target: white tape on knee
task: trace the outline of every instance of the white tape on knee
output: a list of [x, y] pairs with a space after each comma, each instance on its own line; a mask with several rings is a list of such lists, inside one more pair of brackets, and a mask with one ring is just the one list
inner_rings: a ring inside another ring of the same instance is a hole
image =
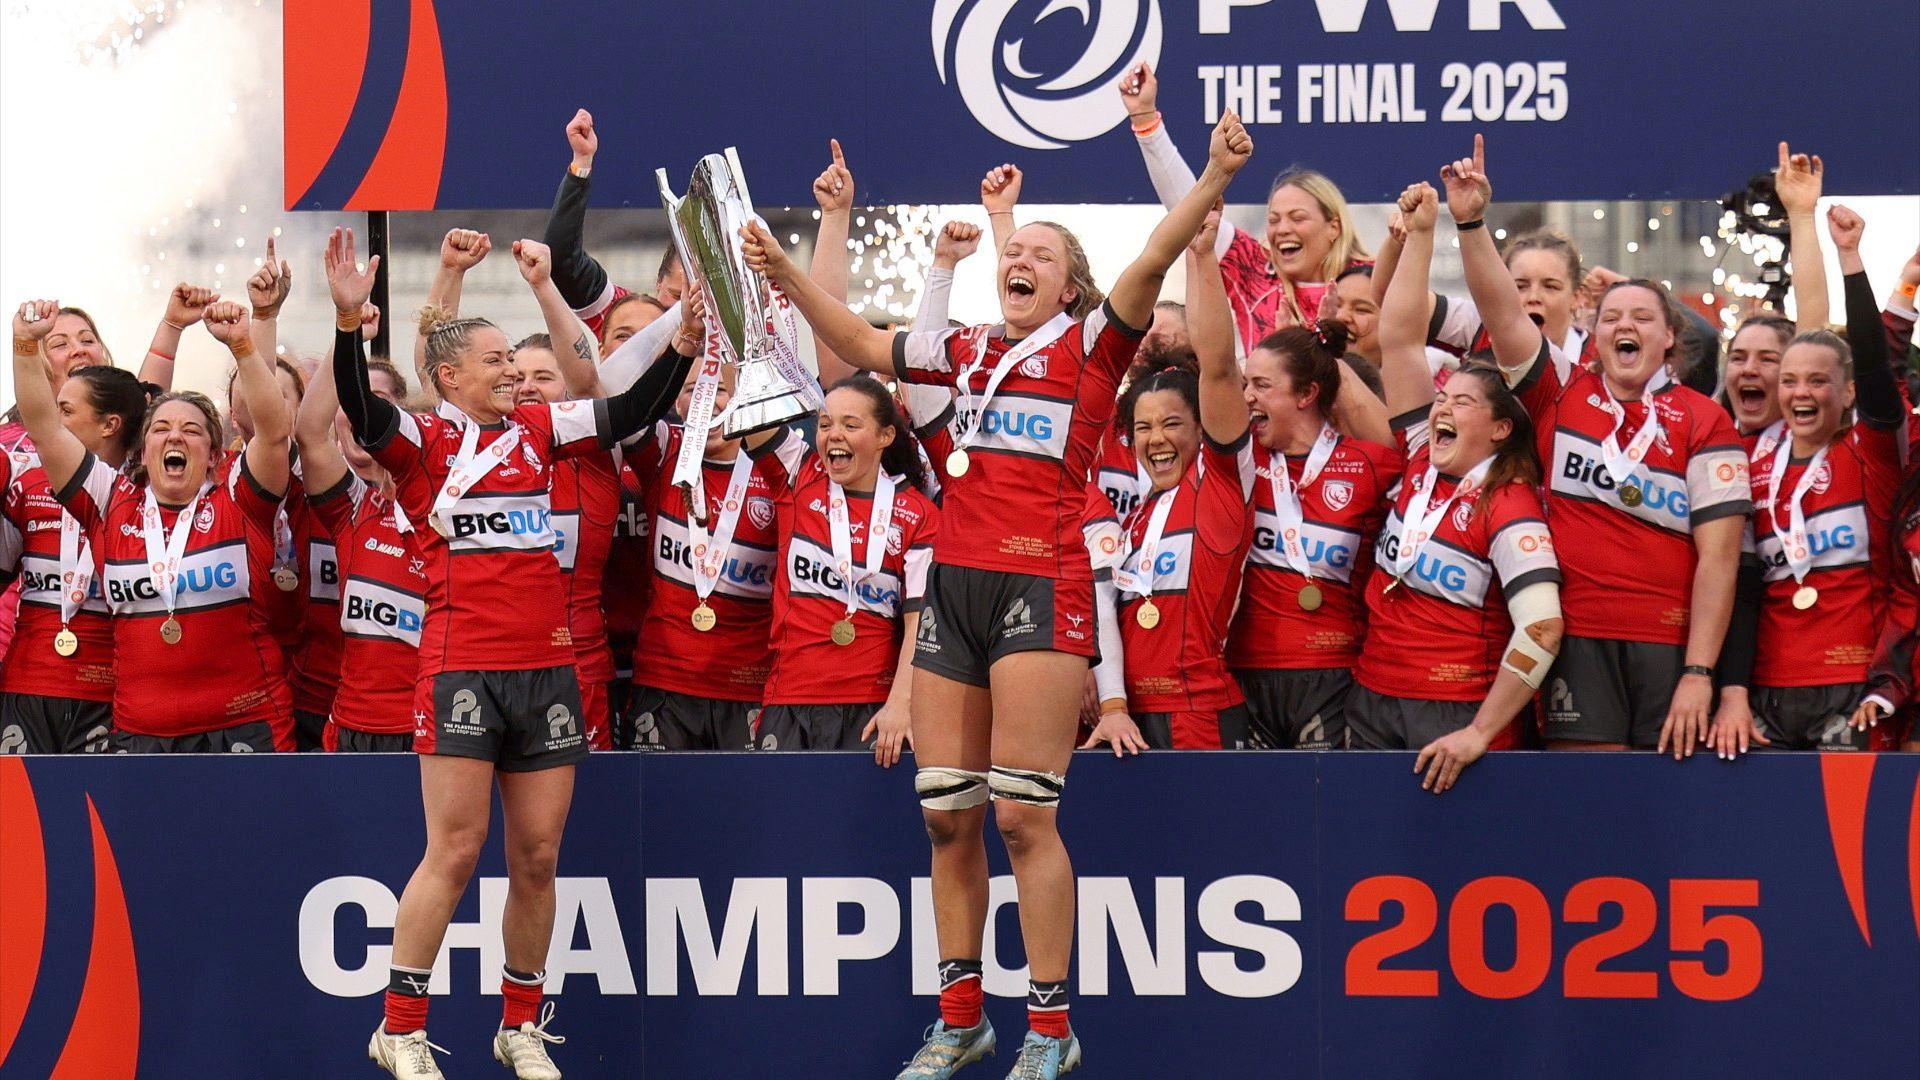
[[988, 775], [982, 772], [942, 767], [925, 767], [918, 770], [915, 776], [915, 788], [922, 806], [928, 809], [943, 810], [962, 810], [983, 804], [988, 798]]
[[1047, 772], [992, 766], [987, 782], [993, 799], [1011, 801], [1035, 806], [1052, 807], [1057, 806], [1064, 786], [1064, 777]]

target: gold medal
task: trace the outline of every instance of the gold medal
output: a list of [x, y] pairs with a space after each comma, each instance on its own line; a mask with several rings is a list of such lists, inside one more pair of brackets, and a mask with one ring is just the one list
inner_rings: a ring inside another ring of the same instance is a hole
[[696, 630], [704, 633], [713, 630], [717, 624], [717, 617], [713, 610], [702, 600], [691, 614], [690, 620], [692, 625]]
[[166, 644], [171, 645], [177, 644], [182, 639], [182, 629], [180, 624], [174, 616], [170, 615], [162, 622], [159, 630], [160, 636]]
[[1136, 611], [1136, 622], [1143, 629], [1151, 630], [1157, 626], [1161, 620], [1160, 612], [1156, 605], [1149, 599], [1143, 601]]
[[298, 576], [295, 570], [289, 566], [276, 566], [271, 573], [275, 585], [282, 591], [290, 592], [295, 590], [299, 583]]
[[1818, 591], [1815, 587], [1808, 585], [1803, 585], [1792, 594], [1792, 603], [1795, 608], [1803, 611], [1812, 608], [1818, 601]]
[[834, 623], [831, 629], [831, 638], [834, 644], [841, 646], [850, 645], [856, 638], [856, 629], [851, 618], [845, 618]]
[[1621, 503], [1628, 508], [1638, 507], [1643, 501], [1644, 497], [1640, 488], [1636, 485], [1623, 485], [1618, 488], [1618, 493]]
[[53, 646], [55, 652], [62, 657], [71, 657], [76, 653], [78, 646], [77, 636], [64, 626], [54, 637]]
[[1323, 600], [1322, 590], [1316, 585], [1310, 582], [1300, 589], [1297, 595], [1297, 601], [1300, 608], [1306, 611], [1314, 611], [1321, 607]]
[[964, 476], [970, 468], [970, 458], [965, 448], [957, 448], [946, 457], [946, 471], [950, 477], [957, 477]]

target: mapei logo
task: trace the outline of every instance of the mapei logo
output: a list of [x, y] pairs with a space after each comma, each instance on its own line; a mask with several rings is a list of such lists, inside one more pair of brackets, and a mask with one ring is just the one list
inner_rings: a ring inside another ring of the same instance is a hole
[[[1158, 0], [1050, 0], [1030, 21], [1013, 18], [1016, 8], [1032, 9], [1031, 0], [935, 0], [930, 37], [941, 82], [957, 86], [964, 102], [982, 127], [1006, 142], [1035, 149], [1058, 149], [1105, 134], [1125, 118], [1125, 106], [1113, 87], [1124, 72], [1142, 61], [1159, 65], [1162, 31]], [[1068, 18], [1052, 19], [1064, 13], [1078, 16], [1078, 27]]]

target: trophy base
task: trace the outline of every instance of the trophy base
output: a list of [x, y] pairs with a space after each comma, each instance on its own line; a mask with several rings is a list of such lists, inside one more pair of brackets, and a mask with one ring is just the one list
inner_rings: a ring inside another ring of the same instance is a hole
[[785, 390], [757, 400], [745, 401], [735, 397], [723, 420], [723, 434], [730, 439], [737, 439], [756, 432], [785, 425], [806, 415], [811, 411], [805, 398], [797, 391]]

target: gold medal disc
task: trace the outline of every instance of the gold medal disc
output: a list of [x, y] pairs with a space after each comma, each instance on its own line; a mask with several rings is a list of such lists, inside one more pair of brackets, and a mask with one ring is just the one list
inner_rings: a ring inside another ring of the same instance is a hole
[[956, 449], [949, 454], [946, 459], [946, 470], [949, 476], [954, 477], [964, 476], [970, 467], [970, 459], [966, 449]]
[[851, 619], [847, 618], [834, 623], [831, 629], [831, 638], [834, 644], [841, 646], [849, 645], [856, 640], [856, 629]]
[[297, 572], [292, 567], [282, 566], [273, 569], [272, 576], [275, 585], [282, 591], [290, 592], [295, 590], [299, 584]]
[[1803, 585], [1792, 594], [1792, 605], [1798, 610], [1806, 610], [1812, 608], [1818, 602], [1818, 591], [1815, 587], [1808, 585]]
[[1161, 614], [1156, 605], [1150, 600], [1145, 600], [1136, 610], [1136, 622], [1141, 628], [1150, 630], [1156, 627], [1161, 621]]
[[1300, 608], [1306, 611], [1314, 611], [1321, 607], [1324, 598], [1322, 591], [1318, 586], [1310, 582], [1301, 588], [1297, 595], [1297, 601]]
[[703, 601], [692, 611], [690, 619], [691, 623], [696, 630], [704, 633], [713, 630], [717, 624], [717, 617], [713, 610]]
[[177, 644], [182, 638], [182, 630], [181, 625], [175, 617], [169, 615], [162, 623], [159, 630], [160, 636], [166, 644], [171, 645]]
[[71, 657], [76, 653], [78, 646], [77, 636], [64, 626], [55, 636], [53, 643], [54, 652], [63, 657]]
[[1623, 485], [1618, 490], [1619, 498], [1623, 505], [1629, 508], [1638, 507], [1643, 501], [1644, 497], [1639, 486]]

